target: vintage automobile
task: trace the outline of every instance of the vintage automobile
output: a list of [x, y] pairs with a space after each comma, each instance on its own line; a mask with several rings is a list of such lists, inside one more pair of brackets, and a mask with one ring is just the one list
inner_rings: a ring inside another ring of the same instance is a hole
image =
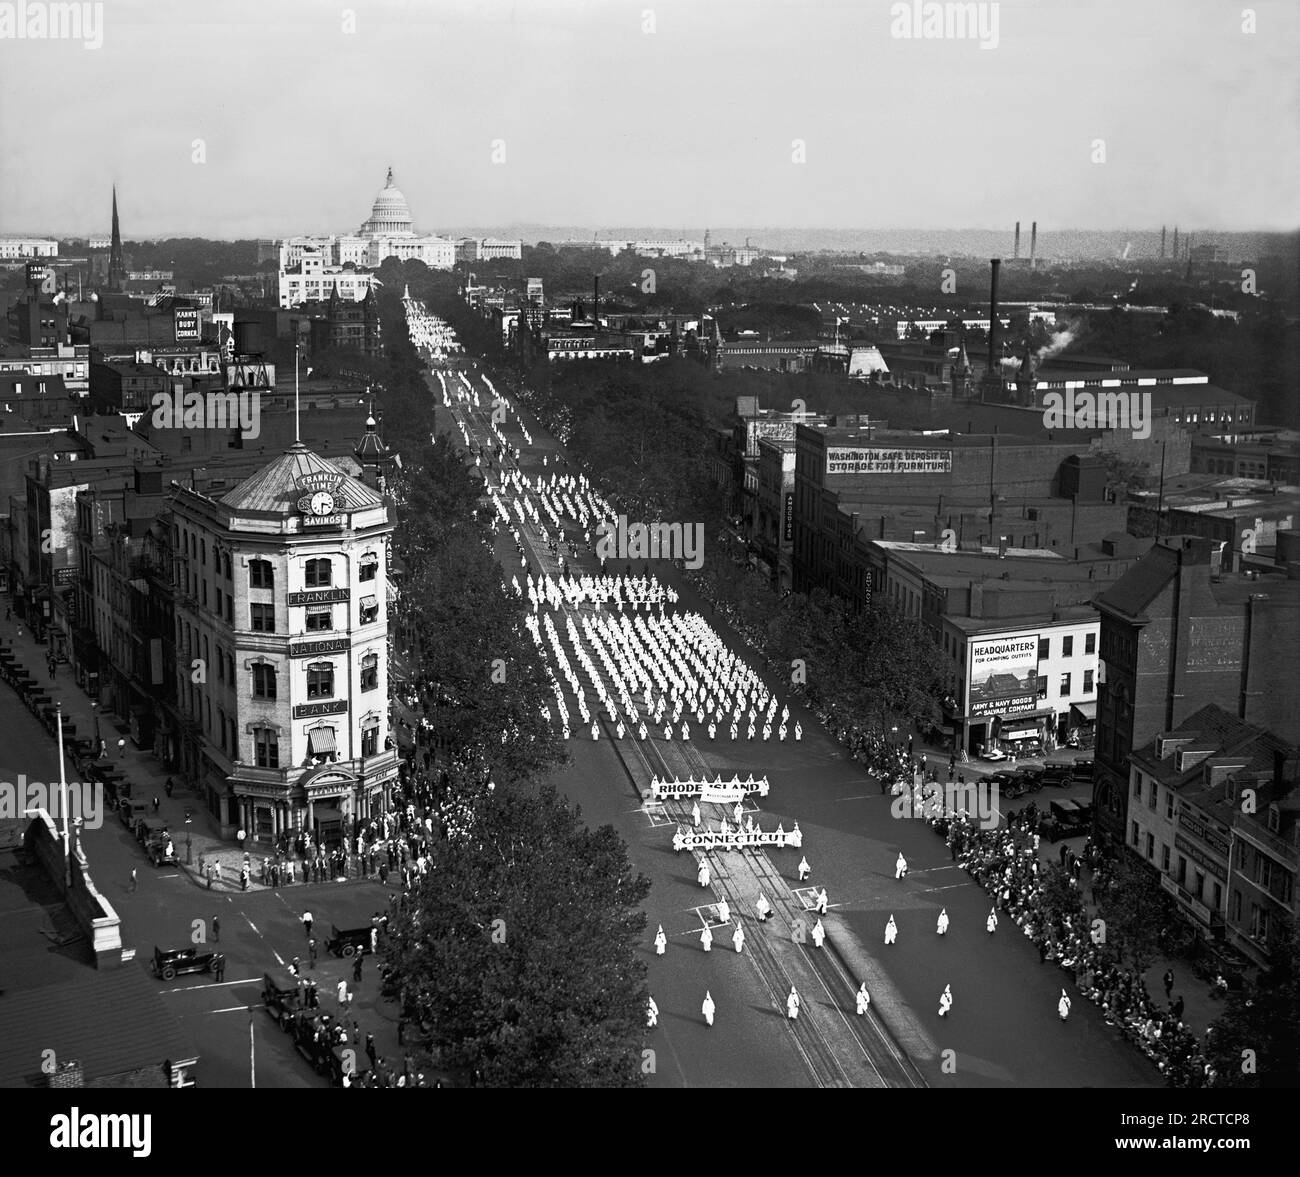
[[123, 825], [134, 833], [137, 822], [142, 819], [146, 808], [142, 802], [135, 802], [128, 799], [124, 799], [119, 802], [118, 812]]
[[1019, 798], [1028, 789], [1018, 773], [1008, 770], [1002, 770], [991, 774], [985, 778], [991, 788], [996, 790], [999, 796], [1011, 799]]
[[165, 950], [155, 947], [152, 965], [153, 972], [163, 980], [169, 981], [182, 973], [211, 972], [217, 954], [213, 952], [200, 953], [195, 947], [171, 950]]
[[158, 867], [165, 865], [178, 865], [178, 859], [172, 837], [165, 830], [161, 833], [152, 835], [145, 841], [145, 852], [153, 866]]
[[1050, 802], [1050, 816], [1042, 828], [1049, 840], [1053, 843], [1065, 838], [1085, 834], [1091, 829], [1092, 805], [1087, 802], [1081, 802], [1069, 798]]
[[137, 841], [146, 846], [152, 840], [167, 833], [167, 823], [160, 818], [154, 817], [140, 816], [135, 823], [134, 830]]
[[327, 950], [336, 956], [351, 957], [359, 952], [363, 954], [371, 952], [372, 925], [344, 930], [332, 924], [330, 935], [326, 942]]
[[298, 1011], [303, 1008], [302, 999], [298, 982], [287, 970], [266, 971], [263, 978], [262, 1000], [267, 1011], [276, 1021], [282, 1030], [288, 1029]]
[[1022, 786], [1024, 792], [1037, 793], [1044, 787], [1043, 769], [1033, 766], [1025, 766], [1017, 770], [1013, 775]]
[[1074, 761], [1072, 768], [1072, 778], [1077, 781], [1092, 782], [1094, 778], [1094, 761], [1090, 758], [1079, 758]]
[[1073, 781], [1073, 765], [1052, 763], [1044, 766], [1042, 770], [1042, 783], [1047, 786], [1062, 787], [1068, 787]]

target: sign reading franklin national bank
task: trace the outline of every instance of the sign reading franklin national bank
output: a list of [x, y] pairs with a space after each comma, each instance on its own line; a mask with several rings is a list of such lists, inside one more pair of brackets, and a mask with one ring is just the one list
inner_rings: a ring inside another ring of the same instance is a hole
[[302, 643], [290, 646], [290, 655], [294, 657], [300, 657], [347, 652], [350, 648], [350, 641], [346, 638], [337, 638]]
[[346, 586], [333, 588], [295, 592], [288, 594], [288, 605], [293, 606], [301, 606], [345, 602], [350, 600], [350, 590]]

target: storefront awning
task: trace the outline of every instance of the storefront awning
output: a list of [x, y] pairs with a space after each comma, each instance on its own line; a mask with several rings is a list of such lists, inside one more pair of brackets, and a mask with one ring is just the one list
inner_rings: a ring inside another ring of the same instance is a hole
[[377, 597], [373, 595], [362, 597], [360, 604], [363, 609], [378, 608], [378, 602]]
[[998, 738], [1014, 740], [1019, 739], [1037, 738], [1042, 734], [1038, 722], [1018, 719], [1014, 721], [1003, 723], [998, 732]]
[[1084, 702], [1071, 704], [1070, 713], [1071, 721], [1090, 724], [1096, 721], [1096, 701], [1090, 701]]
[[336, 751], [335, 733], [333, 728], [319, 728], [309, 731], [309, 753], [314, 756], [332, 753]]

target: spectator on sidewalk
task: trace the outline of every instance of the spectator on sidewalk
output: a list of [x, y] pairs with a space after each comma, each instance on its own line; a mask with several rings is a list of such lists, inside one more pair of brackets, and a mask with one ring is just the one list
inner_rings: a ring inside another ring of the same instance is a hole
[[172, 797], [174, 785], [173, 779], [170, 776], [166, 778], [164, 789], [169, 800]]
[[214, 915], [212, 922], [212, 927], [214, 942], [220, 942], [220, 922], [219, 917]]
[[133, 867], [130, 875], [130, 890], [134, 893], [137, 889], [137, 873], [136, 868]]

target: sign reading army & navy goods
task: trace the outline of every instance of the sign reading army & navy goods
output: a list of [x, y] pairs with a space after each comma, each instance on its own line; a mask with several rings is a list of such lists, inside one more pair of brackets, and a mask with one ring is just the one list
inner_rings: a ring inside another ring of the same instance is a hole
[[969, 641], [968, 700], [966, 712], [971, 717], [995, 714], [1011, 714], [1033, 709], [1037, 698], [1038, 635], [1034, 633]]
[[828, 447], [826, 451], [826, 475], [886, 474], [950, 474], [952, 466], [952, 451], [947, 449], [903, 448], [870, 447], [865, 448]]

